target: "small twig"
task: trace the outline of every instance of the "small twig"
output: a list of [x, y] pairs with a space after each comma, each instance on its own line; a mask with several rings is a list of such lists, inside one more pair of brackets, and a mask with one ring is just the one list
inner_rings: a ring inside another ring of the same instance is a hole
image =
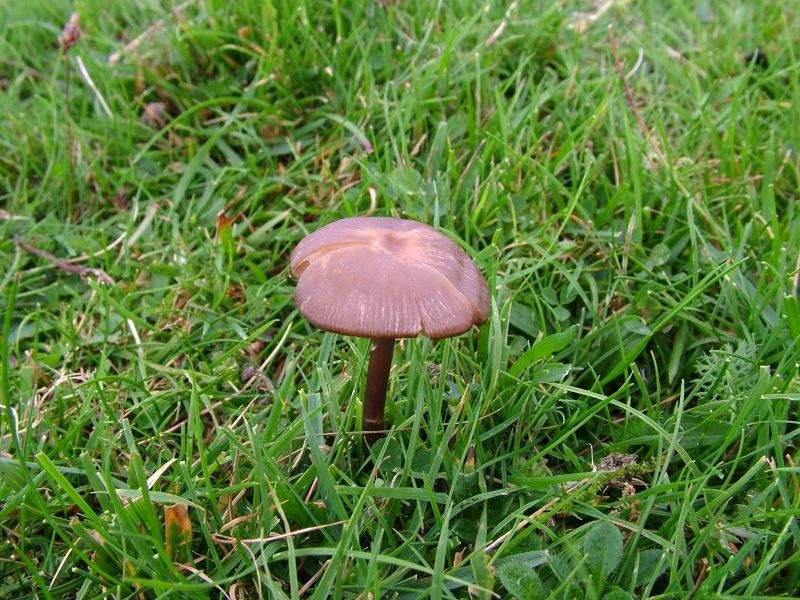
[[82, 279], [88, 280], [89, 276], [93, 277], [99, 282], [110, 287], [114, 285], [114, 281], [104, 270], [100, 269], [90, 268], [79, 265], [75, 265], [54, 255], [30, 245], [18, 238], [16, 242], [21, 249], [52, 262], [55, 267], [66, 272], [76, 273], [80, 275]]

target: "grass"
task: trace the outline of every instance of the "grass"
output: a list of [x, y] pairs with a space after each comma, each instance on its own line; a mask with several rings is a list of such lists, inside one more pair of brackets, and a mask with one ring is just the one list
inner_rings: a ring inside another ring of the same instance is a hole
[[[168, 2], [31, 1], [0, 5], [0, 307], [4, 316], [0, 368], [0, 598], [308, 597], [737, 598], [791, 597], [800, 589], [799, 473], [800, 201], [800, 12], [791, 2], [607, 2], [515, 2], [192, 1], [176, 14]], [[396, 429], [369, 453], [358, 435], [367, 341], [325, 334], [306, 323], [294, 305], [287, 256], [303, 235], [336, 218], [364, 214], [403, 216], [435, 225], [465, 246], [486, 276], [492, 292], [492, 319], [478, 331], [447, 341], [409, 340], [396, 351], [386, 415]], [[65, 58], [57, 39], [72, 10], [80, 12], [83, 36]], [[103, 270], [112, 285], [23, 249], [16, 239], [80, 268]], [[611, 23], [635, 106], [629, 105], [608, 34]], [[114, 65], [107, 57], [163, 19]], [[71, 66], [70, 96], [66, 99], [66, 60]]]

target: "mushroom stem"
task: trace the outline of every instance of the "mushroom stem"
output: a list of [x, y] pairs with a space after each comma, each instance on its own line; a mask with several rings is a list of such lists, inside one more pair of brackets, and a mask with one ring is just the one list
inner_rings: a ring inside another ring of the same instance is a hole
[[365, 397], [363, 409], [362, 426], [367, 442], [371, 444], [383, 437], [385, 428], [385, 419], [384, 415], [386, 394], [388, 386], [389, 374], [393, 355], [394, 339], [383, 339], [373, 338], [371, 342], [371, 351], [367, 374]]

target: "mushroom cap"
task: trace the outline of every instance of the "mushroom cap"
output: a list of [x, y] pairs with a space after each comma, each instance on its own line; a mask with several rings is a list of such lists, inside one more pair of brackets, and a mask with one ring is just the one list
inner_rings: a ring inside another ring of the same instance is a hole
[[410, 338], [422, 333], [432, 339], [456, 336], [488, 320], [489, 300], [487, 283], [465, 251], [457, 244], [430, 226], [410, 220], [381, 217], [354, 217], [336, 221], [305, 237], [295, 248], [291, 257], [291, 273], [297, 278], [296, 301], [300, 311], [312, 324], [324, 330], [347, 335], [377, 338]]

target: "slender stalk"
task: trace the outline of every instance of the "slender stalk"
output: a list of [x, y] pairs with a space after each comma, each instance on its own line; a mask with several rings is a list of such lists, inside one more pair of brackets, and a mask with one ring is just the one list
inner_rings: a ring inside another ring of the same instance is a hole
[[371, 444], [383, 437], [385, 428], [385, 419], [384, 415], [386, 394], [388, 386], [389, 373], [392, 361], [394, 344], [394, 339], [373, 339], [371, 345], [371, 354], [367, 374], [365, 398], [363, 409], [362, 428], [366, 435], [367, 442]]
[[70, 221], [74, 221], [74, 166], [75, 158], [74, 141], [71, 123], [72, 119], [70, 105], [71, 101], [70, 96], [70, 90], [71, 72], [69, 56], [66, 51], [63, 54], [65, 62], [65, 98], [66, 120], [67, 153], [68, 155], [67, 168], [66, 187], [67, 207], [68, 213], [67, 217]]
[[67, 179], [67, 194], [68, 218], [73, 219], [74, 178], [75, 160], [74, 142], [71, 123], [72, 119], [70, 107], [71, 102], [70, 95], [70, 85], [71, 75], [69, 51], [79, 41], [81, 34], [79, 23], [79, 16], [78, 12], [73, 12], [70, 17], [61, 34], [59, 40], [65, 62], [65, 100], [68, 152]]

